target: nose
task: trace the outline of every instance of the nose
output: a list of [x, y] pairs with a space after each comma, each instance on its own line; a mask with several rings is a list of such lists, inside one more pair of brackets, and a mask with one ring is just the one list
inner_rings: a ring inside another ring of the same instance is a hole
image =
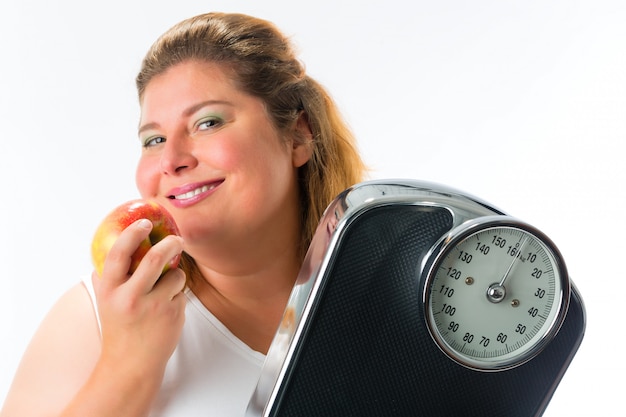
[[193, 151], [193, 142], [191, 138], [186, 135], [178, 135], [176, 136], [171, 136], [166, 139], [160, 161], [162, 172], [167, 175], [177, 175], [188, 169], [194, 168], [198, 163]]

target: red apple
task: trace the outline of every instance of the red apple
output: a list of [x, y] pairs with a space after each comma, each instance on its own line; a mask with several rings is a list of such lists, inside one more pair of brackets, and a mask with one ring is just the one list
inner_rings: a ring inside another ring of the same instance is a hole
[[[129, 272], [131, 274], [135, 271], [141, 260], [152, 246], [169, 234], [180, 235], [178, 228], [171, 214], [162, 206], [152, 201], [138, 199], [129, 201], [117, 207], [106, 216], [98, 227], [92, 241], [91, 249], [92, 261], [98, 275], [102, 275], [105, 260], [112, 246], [122, 231], [134, 222], [140, 219], [149, 219], [153, 224], [152, 231], [132, 256]], [[177, 256], [164, 267], [163, 272], [171, 268], [177, 268], [181, 256]]]

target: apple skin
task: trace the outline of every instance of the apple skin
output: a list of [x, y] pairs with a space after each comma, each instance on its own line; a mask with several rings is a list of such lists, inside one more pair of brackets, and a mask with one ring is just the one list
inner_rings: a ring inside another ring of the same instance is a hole
[[[153, 201], [141, 199], [137, 199], [123, 203], [110, 212], [102, 221], [98, 227], [92, 240], [91, 251], [92, 262], [99, 276], [102, 276], [105, 260], [111, 248], [123, 230], [139, 219], [148, 219], [154, 224], [151, 233], [140, 245], [131, 258], [131, 264], [129, 270], [129, 275], [134, 272], [145, 255], [152, 246], [170, 234], [181, 235], [172, 215], [161, 205]], [[163, 273], [170, 269], [178, 266], [180, 259], [180, 254], [167, 263], [162, 272]]]

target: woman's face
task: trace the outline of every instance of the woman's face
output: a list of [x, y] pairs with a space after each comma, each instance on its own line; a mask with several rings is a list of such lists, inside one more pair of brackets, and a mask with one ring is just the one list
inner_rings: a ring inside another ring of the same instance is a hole
[[294, 216], [299, 219], [297, 169], [309, 159], [308, 147], [294, 145], [289, 137], [281, 137], [269, 119], [262, 101], [237, 89], [228, 75], [218, 64], [202, 62], [184, 62], [151, 79], [142, 97], [139, 133], [142, 150], [136, 173], [137, 186], [143, 198], [154, 199], [170, 210], [175, 218], [187, 245], [205, 245], [208, 239], [218, 240], [225, 244], [273, 234], [280, 235], [279, 228], [298, 226], [284, 221]]

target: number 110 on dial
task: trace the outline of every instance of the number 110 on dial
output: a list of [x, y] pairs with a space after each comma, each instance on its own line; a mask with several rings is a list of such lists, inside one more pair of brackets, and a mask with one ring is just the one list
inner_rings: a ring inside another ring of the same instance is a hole
[[566, 313], [570, 289], [568, 275], [560, 254], [552, 241], [534, 227], [505, 216], [474, 221], [448, 236], [440, 245], [425, 282], [424, 298], [425, 314], [430, 333], [443, 352], [461, 365], [474, 369], [488, 371], [502, 370], [523, 364], [539, 353], [556, 334]]

